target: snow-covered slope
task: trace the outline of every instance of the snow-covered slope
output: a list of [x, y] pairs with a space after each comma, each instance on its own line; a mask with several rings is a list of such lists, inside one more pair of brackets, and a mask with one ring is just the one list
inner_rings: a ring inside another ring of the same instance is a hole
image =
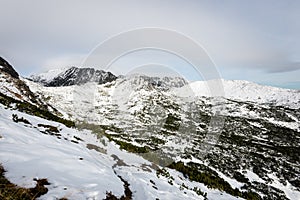
[[[49, 191], [42, 199], [62, 198], [75, 199], [104, 199], [109, 191], [119, 198], [123, 196], [135, 199], [205, 199], [236, 199], [231, 195], [253, 199], [300, 199], [299, 181], [300, 163], [298, 153], [300, 138], [299, 92], [295, 90], [287, 90], [259, 85], [243, 81], [222, 81], [226, 97], [214, 99], [206, 87], [207, 82], [196, 82], [188, 84], [181, 78], [156, 78], [137, 75], [122, 77], [105, 82], [93, 78], [93, 69], [84, 70], [70, 69], [48, 79], [56, 87], [46, 87], [42, 84], [20, 79], [24, 85], [28, 85], [36, 98], [50, 104], [67, 118], [76, 121], [77, 128], [68, 128], [61, 124], [32, 116], [0, 106], [0, 161], [7, 171], [6, 176], [13, 182], [26, 187], [34, 186], [33, 178], [47, 178], [51, 185], [47, 186]], [[218, 134], [211, 135], [211, 122], [215, 111], [222, 107], [222, 126]], [[118, 148], [141, 154], [135, 155]], [[8, 107], [17, 108], [13, 103]], [[158, 167], [157, 163], [167, 168]], [[4, 78], [6, 84], [11, 83]], [[20, 93], [21, 98], [26, 94]], [[210, 140], [213, 135], [216, 139]]]
[[24, 101], [28, 102], [35, 105], [43, 105], [43, 103], [38, 100], [35, 95], [30, 89], [24, 82], [23, 80], [10, 64], [5, 60], [1, 57], [0, 58], [0, 93], [5, 95], [23, 102]]
[[[117, 145], [108, 141], [105, 137], [98, 137], [87, 130], [79, 131], [75, 129], [68, 128], [61, 124], [25, 114], [20, 112], [6, 109], [0, 104], [0, 162], [7, 171], [5, 175], [12, 182], [20, 186], [28, 188], [35, 186], [34, 178], [46, 178], [50, 184], [47, 188], [49, 189], [48, 193], [39, 199], [56, 199], [63, 198], [80, 200], [81, 199], [104, 199], [107, 192], [112, 192], [116, 197], [121, 197], [124, 193], [125, 182], [129, 184], [129, 189], [132, 193], [132, 199], [179, 199], [204, 199], [204, 197], [196, 194], [193, 190], [195, 186], [208, 194], [209, 199], [236, 199], [236, 198], [218, 190], [209, 189], [202, 184], [190, 181], [183, 177], [181, 173], [169, 169], [170, 177], [158, 176], [156, 172], [157, 167], [148, 161], [137, 155], [120, 150]], [[56, 127], [58, 132], [53, 133], [48, 127]], [[15, 122], [11, 119], [14, 114], [20, 121]], [[27, 120], [30, 124], [21, 122]], [[187, 187], [182, 189], [181, 185], [185, 185]], [[172, 176], [172, 184], [169, 183]]]
[[[279, 105], [284, 106], [295, 108], [300, 108], [300, 90], [295, 90], [279, 88], [268, 86], [261, 85], [251, 82], [239, 80], [221, 80], [224, 91], [224, 97], [228, 99], [244, 101], [248, 101], [262, 104], [271, 103], [275, 105]], [[179, 95], [182, 96], [191, 95], [186, 91], [190, 91], [189, 88], [193, 90], [193, 95], [198, 96], [207, 96], [207, 97], [211, 96], [215, 92], [210, 90], [206, 81], [198, 81], [192, 82], [190, 84], [178, 89], [173, 90]]]
[[67, 68], [52, 69], [45, 72], [43, 72], [38, 74], [34, 74], [29, 77], [32, 81], [37, 82], [44, 84], [46, 84], [50, 82], [56, 77], [60, 74], [66, 71], [72, 67], [65, 67]]
[[[112, 82], [104, 84], [87, 84], [78, 86], [56, 87], [45, 87], [29, 81], [27, 83], [33, 91], [39, 92], [52, 105], [62, 112], [69, 118], [78, 122], [87, 122], [106, 127], [106, 135], [116, 142], [122, 142], [142, 148], [146, 147], [154, 151], [159, 149], [160, 154], [179, 159], [194, 157], [203, 163], [197, 166], [201, 169], [205, 166], [217, 173], [219, 178], [226, 180], [232, 187], [247, 191], [254, 191], [267, 199], [286, 198], [295, 199], [299, 194], [297, 184], [297, 175], [300, 169], [296, 166], [299, 161], [296, 157], [296, 150], [299, 146], [300, 117], [297, 109], [299, 97], [297, 91], [280, 89], [258, 85], [246, 82], [223, 81], [226, 95], [216, 106], [214, 100], [205, 88], [206, 82], [191, 83], [178, 88], [174, 87], [164, 89], [144, 78], [135, 76], [133, 77], [121, 77]], [[216, 141], [213, 141], [214, 147], [209, 150], [202, 148], [201, 144], [205, 144], [212, 115], [212, 107], [223, 107], [224, 124]], [[292, 104], [282, 99], [280, 95], [268, 96], [257, 102], [253, 99], [245, 98], [252, 93], [241, 89], [246, 88], [253, 90], [253, 94], [276, 94], [287, 95], [291, 100]], [[253, 173], [264, 183], [253, 181], [252, 177]], [[277, 102], [270, 101], [276, 99]], [[276, 174], [275, 178], [272, 174]]]

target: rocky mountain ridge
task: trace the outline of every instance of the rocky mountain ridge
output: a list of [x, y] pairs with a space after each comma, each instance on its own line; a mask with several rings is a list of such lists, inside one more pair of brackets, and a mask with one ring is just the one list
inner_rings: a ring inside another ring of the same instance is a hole
[[95, 82], [99, 84], [102, 84], [113, 81], [117, 78], [116, 76], [109, 72], [105, 72], [102, 70], [96, 70], [93, 68], [82, 68], [72, 67], [65, 70], [63, 70], [59, 73], [50, 78], [49, 78], [47, 73], [45, 73], [41, 75], [32, 75], [29, 79], [35, 82], [38, 82], [42, 84], [47, 87], [58, 87], [62, 86], [81, 85], [90, 82]]
[[19, 75], [14, 69], [4, 58], [0, 57], [0, 72], [8, 73], [10, 75], [14, 78], [19, 78]]

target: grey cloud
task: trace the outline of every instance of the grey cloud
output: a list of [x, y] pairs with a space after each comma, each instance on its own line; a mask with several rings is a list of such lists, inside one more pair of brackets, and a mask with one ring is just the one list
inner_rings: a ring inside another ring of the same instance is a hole
[[[51, 1], [33, 1], [1, 0], [0, 25], [0, 54], [10, 60], [21, 74], [34, 72], [51, 67], [55, 68], [56, 63], [60, 64], [77, 63], [78, 58], [86, 56], [98, 44], [114, 34], [140, 27], [158, 27], [170, 29], [183, 33], [191, 37], [205, 48], [211, 57], [220, 68], [242, 70], [247, 69], [260, 70], [260, 73], [280, 73], [299, 69], [299, 63], [293, 61], [300, 61], [300, 44], [299, 40], [300, 30], [299, 16], [300, 2], [296, 1], [252, 1], [246, 4], [239, 1], [155, 1], [118, 1], [114, 0], [110, 1]], [[73, 56], [75, 61], [70, 61]]]
[[279, 65], [277, 64], [278, 65], [274, 65], [268, 70], [266, 71], [269, 73], [279, 73], [290, 72], [300, 70], [300, 62], [290, 62], [288, 63], [287, 63]]

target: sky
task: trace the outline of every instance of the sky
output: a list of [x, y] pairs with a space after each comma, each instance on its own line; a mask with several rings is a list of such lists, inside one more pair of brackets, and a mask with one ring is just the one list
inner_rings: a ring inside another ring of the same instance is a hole
[[[102, 44], [110, 38], [128, 31], [152, 27], [164, 30], [171, 30], [192, 40], [201, 46], [213, 63], [221, 78], [247, 80], [262, 84], [287, 88], [300, 89], [300, 1], [294, 0], [262, 1], [258, 0], [250, 1], [229, 0], [223, 1], [210, 0], [204, 1], [154, 0], [150, 1], [140, 0], [133, 1], [129, 0], [91, 1], [67, 0], [63, 1], [53, 0], [34, 1], [0, 0], [1, 11], [0, 16], [0, 55], [9, 61], [21, 75], [26, 76], [52, 69], [70, 66], [76, 66], [85, 67], [86, 61], [93, 52]], [[133, 51], [115, 60], [111, 65], [111, 71], [121, 74], [144, 71], [151, 71], [159, 74], [157, 70], [175, 72], [190, 80], [200, 80], [205, 78], [194, 71], [193, 66], [179, 56], [157, 49], [146, 49], [138, 51]], [[173, 45], [187, 50], [191, 55], [196, 56], [198, 52], [194, 52], [183, 43], [173, 38]], [[132, 41], [126, 38], [113, 47], [117, 49], [123, 48]], [[146, 35], [142, 40], [156, 41], [150, 35]], [[102, 66], [92, 66], [97, 68]]]

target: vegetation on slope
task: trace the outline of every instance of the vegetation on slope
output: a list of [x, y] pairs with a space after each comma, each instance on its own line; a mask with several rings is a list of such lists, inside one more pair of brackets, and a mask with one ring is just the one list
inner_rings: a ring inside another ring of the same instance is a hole
[[33, 188], [23, 188], [16, 185], [10, 182], [5, 176], [5, 172], [4, 168], [0, 165], [0, 199], [5, 200], [33, 200], [47, 193], [49, 191], [48, 190], [45, 186], [45, 185], [49, 185], [49, 182], [45, 179], [34, 179], [37, 183], [35, 187]]
[[259, 195], [256, 193], [249, 191], [251, 192], [245, 192], [241, 191], [237, 188], [233, 189], [230, 184], [223, 179], [219, 177], [217, 173], [213, 171], [209, 168], [203, 165], [201, 165], [194, 163], [188, 163], [188, 165], [186, 165], [182, 162], [173, 162], [172, 164], [168, 166], [169, 168], [174, 169], [182, 173], [186, 177], [187, 177], [192, 181], [194, 181], [205, 184], [208, 188], [219, 189], [217, 190], [223, 191], [234, 196], [242, 197], [242, 198], [254, 200], [261, 199]]
[[63, 124], [67, 126], [68, 127], [75, 127], [75, 123], [69, 120], [64, 119], [53, 114], [49, 111], [38, 107], [34, 105], [24, 101], [24, 102], [17, 100], [0, 93], [0, 103], [10, 108], [18, 110], [25, 113], [43, 118], [49, 120], [58, 122]]

